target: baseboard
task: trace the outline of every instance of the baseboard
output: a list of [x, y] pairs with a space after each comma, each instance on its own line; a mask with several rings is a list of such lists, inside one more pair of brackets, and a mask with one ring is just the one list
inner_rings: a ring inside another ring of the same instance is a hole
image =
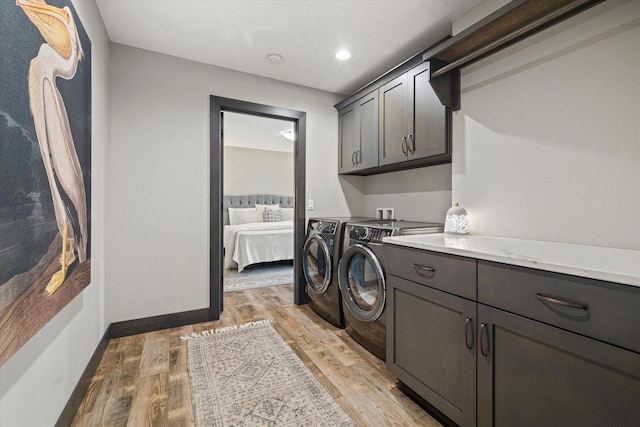
[[88, 390], [90, 384], [107, 348], [110, 339], [176, 327], [213, 320], [211, 310], [207, 308], [182, 312], [112, 323], [108, 326], [70, 397], [55, 425], [57, 427], [65, 427], [70, 426]]
[[168, 314], [112, 323], [110, 326], [110, 339], [133, 335], [192, 324], [214, 320], [211, 315], [211, 310], [208, 308], [188, 311]]
[[63, 427], [70, 426], [89, 388], [91, 382], [100, 363], [107, 348], [110, 337], [110, 327], [107, 327], [93, 354], [81, 376], [56, 423], [55, 427]]

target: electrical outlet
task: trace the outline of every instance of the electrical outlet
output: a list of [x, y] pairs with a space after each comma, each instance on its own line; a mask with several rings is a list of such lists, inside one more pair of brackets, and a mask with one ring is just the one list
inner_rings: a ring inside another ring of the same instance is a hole
[[393, 208], [376, 208], [376, 219], [385, 220], [390, 220], [395, 219], [395, 209]]

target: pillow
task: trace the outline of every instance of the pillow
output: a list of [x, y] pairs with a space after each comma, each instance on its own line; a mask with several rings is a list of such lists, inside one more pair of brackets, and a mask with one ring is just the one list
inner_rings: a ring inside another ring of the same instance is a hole
[[281, 211], [282, 211], [281, 216], [281, 220], [283, 221], [294, 220], [295, 213], [294, 212], [294, 208], [282, 208]]
[[277, 222], [281, 221], [281, 209], [264, 209], [263, 214], [263, 221], [266, 222]]
[[247, 223], [257, 223], [262, 222], [262, 214], [258, 212], [256, 208], [229, 208], [229, 221], [230, 225], [239, 225]]
[[265, 209], [271, 209], [275, 210], [280, 209], [280, 208], [279, 204], [270, 205], [260, 204], [255, 204], [255, 208], [262, 214]]

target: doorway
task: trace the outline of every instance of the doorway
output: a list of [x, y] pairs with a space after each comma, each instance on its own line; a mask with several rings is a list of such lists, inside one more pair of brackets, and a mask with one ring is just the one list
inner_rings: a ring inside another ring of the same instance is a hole
[[226, 98], [211, 96], [210, 101], [210, 299], [209, 303], [211, 320], [218, 320], [224, 307], [223, 281], [224, 267], [223, 239], [224, 151], [224, 113], [237, 113], [286, 121], [293, 123], [294, 137], [294, 209], [293, 213], [294, 231], [294, 287], [294, 304], [304, 304], [308, 302], [300, 255], [304, 244], [305, 216], [304, 204], [305, 198], [305, 167], [306, 113], [294, 110]]

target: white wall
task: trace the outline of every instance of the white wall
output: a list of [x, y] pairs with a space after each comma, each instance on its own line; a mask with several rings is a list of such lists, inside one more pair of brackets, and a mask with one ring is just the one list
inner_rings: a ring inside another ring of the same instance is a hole
[[294, 153], [225, 146], [224, 153], [224, 176], [223, 183], [225, 195], [270, 194], [289, 196], [294, 196]]
[[62, 310], [0, 368], [0, 426], [53, 426], [60, 415], [106, 328], [104, 321], [104, 265], [105, 249], [103, 244], [105, 235], [104, 224], [104, 200], [107, 183], [108, 163], [106, 155], [109, 143], [109, 86], [108, 82], [109, 42], [101, 17], [93, 1], [73, 1], [74, 5], [92, 42], [92, 244], [91, 248], [92, 260], [91, 283], [87, 288]]
[[485, 0], [480, 3], [457, 18], [452, 22], [451, 34], [456, 35], [492, 13], [507, 4], [512, 0]]
[[610, 0], [463, 70], [461, 108], [454, 116], [453, 199], [469, 210], [474, 233], [602, 246], [640, 249], [640, 83], [640, 2]]
[[[333, 105], [340, 99], [337, 95], [112, 43], [111, 54], [111, 176], [108, 212], [107, 272], [106, 321], [111, 322], [208, 307], [209, 277], [209, 96], [213, 95], [288, 108], [306, 112], [307, 132], [306, 196], [315, 200], [315, 210], [310, 215], [348, 215], [352, 209], [362, 209], [362, 195], [349, 183], [343, 184], [337, 177], [337, 115]], [[353, 200], [360, 200], [349, 206], [344, 192], [350, 193]]]
[[395, 208], [395, 218], [405, 220], [433, 222], [444, 222], [447, 209], [451, 207], [451, 164], [440, 165], [365, 177], [363, 186], [364, 202], [363, 215], [375, 217], [377, 208]]

